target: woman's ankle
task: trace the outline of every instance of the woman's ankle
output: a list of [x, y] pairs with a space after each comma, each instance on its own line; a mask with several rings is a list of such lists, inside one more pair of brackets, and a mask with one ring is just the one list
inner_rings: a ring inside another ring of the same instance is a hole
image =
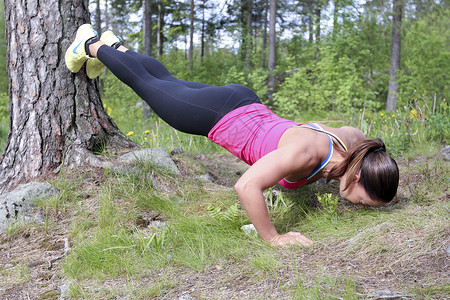
[[99, 40], [95, 42], [90, 44], [88, 50], [89, 51], [88, 55], [94, 58], [98, 57], [97, 56], [98, 49], [103, 45], [105, 45]]

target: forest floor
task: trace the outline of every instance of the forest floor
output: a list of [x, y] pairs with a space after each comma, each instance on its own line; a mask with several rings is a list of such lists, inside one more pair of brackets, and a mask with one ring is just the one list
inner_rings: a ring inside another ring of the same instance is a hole
[[[145, 260], [145, 253], [116, 252], [114, 261], [124, 261], [116, 268], [113, 261], [109, 266], [101, 256], [91, 261], [81, 262], [96, 244], [85, 244], [97, 238], [99, 230], [108, 220], [101, 220], [106, 187], [113, 191], [120, 178], [97, 169], [74, 172], [66, 176], [66, 187], [59, 186], [60, 192], [68, 191], [71, 181], [78, 191], [76, 200], [67, 201], [62, 204], [36, 205], [36, 213], [41, 211], [45, 217], [42, 223], [17, 226], [0, 235], [0, 299], [55, 299], [68, 298], [101, 299], [362, 299], [450, 299], [450, 220], [449, 163], [438, 154], [398, 159], [401, 175], [401, 182], [397, 197], [390, 205], [376, 209], [361, 209], [339, 200], [338, 215], [326, 217], [314, 194], [325, 189], [336, 194], [337, 188], [332, 184], [327, 186], [317, 185], [303, 191], [285, 192], [285, 199], [310, 198], [307, 212], [295, 218], [282, 218], [274, 222], [282, 230], [299, 230], [315, 241], [312, 247], [293, 246], [282, 248], [267, 247], [258, 237], [247, 236], [240, 232], [240, 224], [231, 236], [215, 245], [210, 245], [207, 240], [178, 249], [174, 240], [183, 238], [172, 234], [161, 248], [151, 246], [143, 250], [158, 251], [159, 255]], [[221, 201], [238, 201], [232, 188], [234, 183], [247, 167], [228, 154], [206, 155], [181, 154], [174, 157], [183, 177], [160, 176], [163, 188], [155, 193], [166, 200], [175, 196], [183, 199], [194, 198], [196, 203], [183, 204], [183, 215], [190, 220], [191, 216], [203, 216], [208, 219], [207, 203], [215, 203], [219, 208]], [[123, 193], [113, 193], [110, 201], [119, 206], [114, 208], [134, 211], [133, 218], [126, 212], [115, 212], [126, 216], [116, 222], [118, 227], [130, 221], [137, 232], [146, 232], [149, 222], [158, 219], [158, 214], [151, 216], [153, 210], [126, 206], [127, 196]], [[212, 182], [197, 180], [196, 175], [209, 173]], [[126, 263], [128, 256], [132, 256], [135, 264], [142, 265], [139, 269]], [[208, 226], [199, 225], [196, 231], [219, 226]], [[115, 250], [105, 246], [102, 253]], [[196, 257], [183, 259], [182, 255]], [[128, 185], [130, 190], [139, 188]], [[170, 245], [171, 249], [164, 249], [165, 245]], [[183, 252], [178, 257], [176, 251]]]

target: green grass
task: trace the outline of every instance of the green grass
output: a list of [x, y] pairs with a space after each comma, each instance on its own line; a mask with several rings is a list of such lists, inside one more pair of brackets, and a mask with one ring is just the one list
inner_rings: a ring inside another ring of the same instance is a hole
[[[288, 250], [269, 247], [257, 237], [247, 236], [240, 231], [240, 226], [248, 222], [242, 209], [232, 208], [236, 200], [234, 193], [212, 193], [188, 180], [178, 178], [177, 187], [172, 193], [179, 194], [172, 200], [155, 192], [145, 176], [132, 176], [108, 173], [106, 183], [97, 196], [98, 208], [93, 212], [88, 213], [81, 210], [73, 225], [74, 247], [64, 264], [64, 273], [77, 284], [76, 295], [90, 296], [94, 291], [82, 287], [93, 278], [100, 282], [129, 277], [129, 286], [135, 286], [139, 281], [152, 279], [161, 270], [167, 270], [164, 279], [152, 280], [144, 286], [130, 288], [137, 298], [157, 297], [177, 288], [176, 270], [180, 268], [202, 273], [215, 264], [227, 265], [231, 263], [253, 278], [251, 284], [261, 284], [270, 278], [281, 282], [287, 292], [295, 299], [313, 299], [332, 295], [347, 299], [356, 299], [364, 290], [351, 274], [336, 274], [321, 266], [321, 258], [306, 269], [302, 265], [292, 264], [288, 266], [291, 276], [278, 276], [279, 272], [286, 269], [287, 257], [295, 257], [300, 253], [312, 255], [317, 252], [326, 251], [327, 247], [339, 247], [339, 252], [334, 253], [331, 259], [347, 259], [351, 257], [375, 269], [380, 266], [375, 265], [379, 259], [395, 262], [412, 259], [416, 260], [433, 251], [436, 241], [443, 239], [448, 228], [448, 205], [429, 200], [426, 204], [413, 202], [380, 209], [344, 210], [331, 214], [321, 209], [308, 206], [298, 209], [296, 202], [306, 197], [304, 193], [283, 193], [284, 204], [274, 204], [270, 212], [274, 217], [277, 227], [299, 230], [314, 241], [315, 245], [310, 250], [291, 246]], [[135, 224], [136, 217], [156, 213], [168, 223], [163, 229], [140, 227]], [[440, 295], [448, 290], [445, 285], [434, 288], [406, 288], [415, 295]], [[417, 184], [428, 188], [442, 186], [443, 182], [425, 179]], [[105, 289], [94, 293], [128, 295], [131, 291]], [[448, 170], [433, 164], [429, 168], [448, 175]], [[192, 199], [203, 195], [202, 206]], [[409, 258], [405, 258], [405, 248], [410, 250]], [[314, 195], [315, 190], [311, 188], [305, 192]], [[66, 201], [65, 205], [69, 206], [74, 202]], [[292, 209], [283, 210], [286, 206]], [[144, 169], [149, 166], [141, 165]]]
[[349, 278], [337, 278], [329, 275], [323, 274], [318, 274], [318, 276], [314, 279], [313, 283], [305, 284], [301, 279], [297, 280], [297, 284], [292, 298], [297, 299], [332, 299], [336, 298], [347, 299], [359, 299], [358, 295], [358, 291], [356, 286], [353, 280]]
[[[125, 175], [106, 169], [102, 175], [86, 170], [75, 172], [63, 169], [52, 183], [59, 191], [59, 195], [39, 201], [36, 208], [44, 211], [45, 223], [39, 226], [15, 225], [8, 228], [7, 239], [19, 238], [22, 232], [29, 230], [48, 236], [57, 231], [61, 217], [66, 219], [67, 235], [71, 243], [71, 250], [65, 260], [61, 271], [71, 284], [71, 294], [77, 297], [99, 299], [110, 297], [132, 297], [138, 299], [157, 297], [170, 297], [184, 289], [186, 278], [198, 276], [205, 282], [215, 285], [217, 294], [229, 282], [242, 288], [257, 288], [261, 299], [269, 297], [268, 286], [273, 287], [284, 296], [296, 299], [313, 299], [331, 297], [354, 299], [366, 292], [366, 281], [393, 268], [398, 269], [398, 282], [389, 280], [387, 288], [401, 290], [419, 297], [432, 298], [448, 294], [450, 288], [440, 281], [433, 269], [428, 278], [420, 277], [420, 284], [401, 279], [415, 270], [427, 268], [441, 253], [437, 251], [447, 236], [449, 203], [445, 200], [450, 170], [447, 162], [434, 158], [440, 141], [449, 137], [447, 132], [435, 130], [448, 123], [442, 115], [449, 113], [446, 109], [434, 115], [411, 115], [411, 107], [403, 109], [396, 115], [366, 114], [362, 116], [333, 115], [332, 120], [346, 119], [351, 126], [360, 126], [369, 137], [381, 136], [392, 154], [405, 157], [406, 161], [401, 167], [402, 185], [395, 205], [378, 209], [358, 209], [340, 204], [327, 212], [320, 207], [316, 199], [328, 193], [338, 194], [335, 187], [310, 186], [297, 191], [283, 191], [279, 200], [268, 203], [270, 217], [279, 232], [300, 231], [315, 242], [311, 248], [294, 246], [280, 249], [269, 246], [257, 236], [247, 236], [239, 228], [249, 222], [233, 189], [205, 183], [194, 176], [207, 173], [207, 168], [191, 154], [207, 154], [206, 159], [227, 152], [204, 137], [192, 136], [177, 132], [155, 116], [148, 120], [142, 120], [140, 109], [135, 107], [136, 97], [128, 91], [119, 90], [116, 97], [112, 91], [106, 92], [105, 107], [124, 133], [134, 132], [128, 136], [144, 147], [181, 148], [188, 153], [176, 157], [190, 176], [169, 174], [149, 163], [139, 162], [132, 166], [135, 171]], [[25, 265], [1, 273], [17, 282], [26, 282], [33, 276]], [[0, 138], [4, 142], [7, 132], [7, 123], [0, 120]], [[324, 116], [304, 114], [300, 121], [323, 119]], [[161, 229], [147, 225], [153, 218], [165, 224]], [[236, 171], [222, 167], [221, 176], [236, 176]], [[415, 157], [424, 155], [425, 159], [418, 163]], [[330, 122], [329, 125], [338, 126], [343, 124]], [[104, 151], [103, 155], [114, 158]]]
[[0, 153], [4, 151], [6, 146], [6, 141], [9, 130], [9, 123], [7, 118], [5, 117], [1, 117], [0, 115]]

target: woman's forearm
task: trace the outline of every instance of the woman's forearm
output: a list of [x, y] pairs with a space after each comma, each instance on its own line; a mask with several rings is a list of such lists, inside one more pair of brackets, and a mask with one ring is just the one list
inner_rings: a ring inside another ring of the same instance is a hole
[[278, 234], [273, 224], [270, 219], [262, 191], [258, 188], [246, 185], [242, 185], [238, 183], [235, 187], [236, 191], [243, 206], [251, 222], [252, 222], [261, 238], [267, 242], [271, 242]]

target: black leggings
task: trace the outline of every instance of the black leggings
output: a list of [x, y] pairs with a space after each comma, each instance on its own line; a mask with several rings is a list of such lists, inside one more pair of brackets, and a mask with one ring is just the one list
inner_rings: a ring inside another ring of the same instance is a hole
[[175, 129], [188, 133], [206, 136], [216, 123], [226, 114], [236, 108], [253, 103], [260, 103], [258, 96], [250, 89], [244, 86], [236, 84], [224, 86], [214, 86], [196, 82], [184, 81], [175, 78], [170, 73], [159, 61], [154, 58], [140, 54], [130, 50], [124, 53], [104, 45], [99, 48], [97, 55], [98, 59], [105, 64], [108, 69], [123, 82], [132, 88], [143, 100], [147, 102], [155, 113]]

